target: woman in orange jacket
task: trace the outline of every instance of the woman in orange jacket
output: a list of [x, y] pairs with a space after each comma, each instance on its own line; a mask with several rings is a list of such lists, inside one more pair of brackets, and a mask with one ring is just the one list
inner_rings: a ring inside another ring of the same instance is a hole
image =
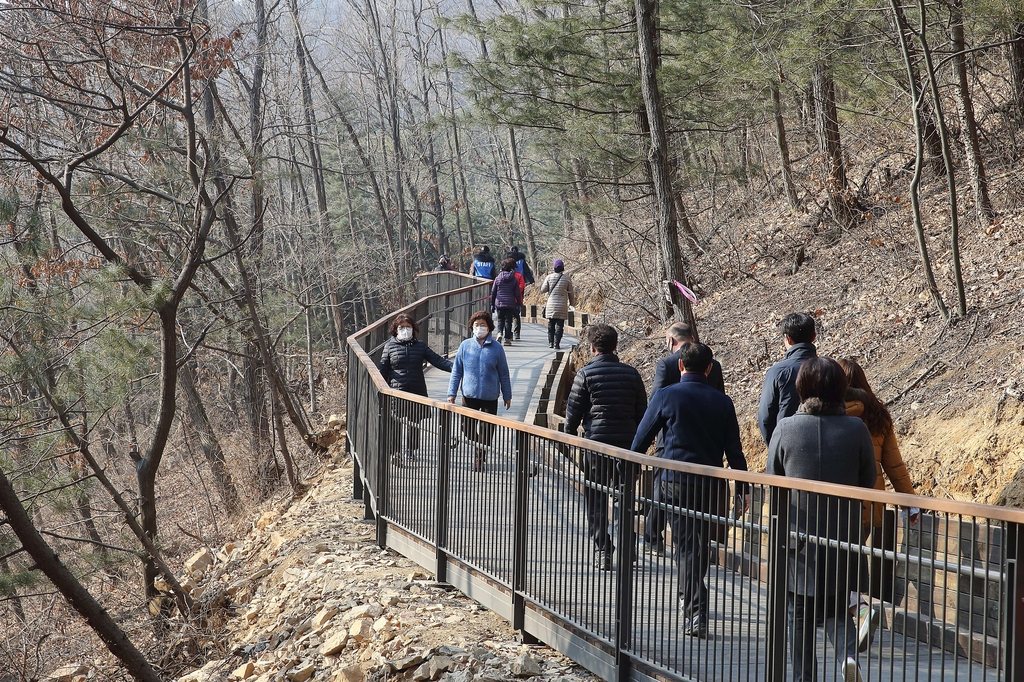
[[[874, 394], [860, 365], [852, 359], [845, 358], [838, 361], [846, 374], [849, 384], [845, 397], [847, 415], [861, 418], [868, 428], [872, 439], [877, 469], [876, 489], [885, 490], [885, 477], [897, 493], [916, 494], [896, 440], [893, 421], [888, 409]], [[869, 570], [873, 591], [877, 591], [883, 600], [897, 604], [903, 597], [903, 581], [894, 576], [894, 563], [872, 555]], [[870, 536], [872, 548], [893, 551], [895, 542], [894, 527], [883, 533], [884, 505], [879, 503], [864, 504], [863, 522], [866, 536]], [[879, 606], [869, 604], [865, 596], [851, 594], [851, 609], [857, 610], [860, 651], [866, 650], [880, 621], [881, 611]], [[910, 509], [909, 517], [912, 524], [916, 524], [920, 510]], [[885, 584], [894, 582], [899, 583], [893, 588], [886, 589]]]

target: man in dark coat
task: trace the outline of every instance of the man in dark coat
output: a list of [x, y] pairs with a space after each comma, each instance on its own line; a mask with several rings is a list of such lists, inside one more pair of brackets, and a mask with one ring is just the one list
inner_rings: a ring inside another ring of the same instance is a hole
[[[711, 370], [712, 353], [710, 348], [701, 343], [687, 343], [680, 350], [681, 378], [679, 383], [663, 388], [654, 395], [630, 448], [643, 454], [660, 432], [664, 437], [663, 459], [722, 468], [723, 454], [733, 469], [748, 470], [742, 450], [739, 426], [732, 399], [708, 384], [707, 377]], [[658, 477], [660, 499], [672, 508], [668, 513], [679, 576], [679, 600], [684, 623], [684, 634], [706, 638], [708, 629], [709, 597], [706, 576], [710, 563], [710, 543], [714, 528], [702, 515], [722, 512], [728, 500], [728, 487], [726, 479], [662, 470]], [[743, 494], [743, 512], [749, 505], [749, 494]], [[737, 493], [746, 493], [746, 484], [737, 483]]]
[[[692, 327], [689, 323], [676, 322], [666, 330], [666, 346], [670, 354], [658, 362], [652, 392], [652, 397], [662, 388], [679, 383], [681, 375], [680, 364], [680, 350], [685, 343], [690, 343], [695, 340]], [[653, 507], [647, 516], [644, 527], [643, 543], [647, 550], [659, 554], [663, 553], [665, 545], [663, 537], [666, 521], [666, 516], [661, 508]], [[718, 360], [712, 359], [711, 369], [707, 377], [707, 384], [725, 394], [725, 388], [722, 368]], [[655, 456], [660, 457], [664, 447], [664, 434], [660, 434], [656, 446]], [[653, 491], [653, 501], [659, 502], [659, 490], [656, 484]]]
[[815, 344], [816, 334], [814, 317], [805, 313], [791, 313], [781, 322], [781, 329], [786, 350], [784, 359], [772, 366], [766, 373], [762, 390], [758, 412], [758, 425], [767, 446], [770, 442], [772, 435], [779, 421], [794, 414], [800, 403], [795, 386], [796, 377], [802, 363], [807, 359], [817, 356]]
[[[857, 629], [847, 607], [849, 593], [861, 591], [861, 579], [867, 575], [866, 557], [841, 547], [846, 543], [862, 543], [862, 505], [855, 491], [846, 497], [820, 495], [801, 491], [791, 491], [790, 530], [808, 539], [790, 543], [787, 585], [794, 682], [811, 682], [816, 678], [817, 662], [815, 637], [818, 623], [823, 623], [827, 637], [832, 640], [845, 681], [861, 681], [857, 657], [858, 642]], [[859, 418], [847, 416], [844, 395], [847, 381], [843, 369], [830, 358], [811, 358], [801, 365], [794, 384], [802, 401], [796, 414], [778, 423], [769, 446], [767, 472], [776, 475], [872, 489], [878, 471], [870, 431]]]
[[[615, 353], [617, 346], [617, 331], [607, 324], [596, 324], [591, 327], [588, 334], [592, 359], [576, 374], [566, 407], [566, 432], [575, 436], [582, 422], [586, 438], [622, 448], [629, 448], [647, 406], [646, 390], [639, 373], [635, 368], [619, 361]], [[589, 534], [595, 545], [595, 567], [604, 570], [611, 570], [614, 547], [608, 527], [608, 495], [603, 489], [616, 481], [614, 459], [595, 453], [589, 453], [584, 463], [584, 471], [588, 484], [584, 494]]]

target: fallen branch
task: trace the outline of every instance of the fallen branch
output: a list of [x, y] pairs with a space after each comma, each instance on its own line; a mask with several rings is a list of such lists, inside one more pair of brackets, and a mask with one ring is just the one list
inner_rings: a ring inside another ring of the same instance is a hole
[[930, 374], [934, 369], [940, 365], [945, 365], [944, 360], [937, 360], [912, 382], [895, 396], [886, 401], [886, 406], [889, 406], [897, 402], [905, 395], [914, 388]]

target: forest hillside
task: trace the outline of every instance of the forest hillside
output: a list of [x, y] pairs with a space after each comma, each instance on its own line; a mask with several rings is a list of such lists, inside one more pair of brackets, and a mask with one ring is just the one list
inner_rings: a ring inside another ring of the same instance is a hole
[[70, 662], [99, 659], [108, 677], [157, 682], [215, 659], [226, 619], [197, 595], [182, 566], [199, 550], [235, 543], [265, 511], [309, 495], [343, 429], [349, 335], [414, 300], [414, 275], [448, 261], [465, 273], [485, 245], [497, 259], [517, 245], [540, 275], [559, 257], [579, 283], [582, 307], [623, 329], [623, 355], [650, 376], [669, 322], [692, 320], [723, 362], [755, 469], [764, 457], [752, 420], [763, 372], [782, 353], [776, 322], [792, 309], [815, 314], [823, 353], [857, 356], [894, 414], [910, 474], [922, 493], [1007, 504], [1024, 502], [1021, 468], [1024, 167], [1024, 13], [1019, 0], [580, 1], [286, 0], [280, 3], [215, 0], [3, 0], [0, 8], [0, 489], [0, 677], [28, 682]]

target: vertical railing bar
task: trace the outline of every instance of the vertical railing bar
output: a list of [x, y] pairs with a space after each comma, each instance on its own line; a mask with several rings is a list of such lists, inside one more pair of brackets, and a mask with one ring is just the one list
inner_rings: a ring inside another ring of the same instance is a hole
[[1021, 541], [1021, 525], [1017, 523], [1007, 523], [1007, 533], [1004, 542], [1006, 549], [1006, 600], [1003, 607], [1003, 618], [1006, 625], [1006, 643], [1003, 660], [1003, 668], [1008, 674], [1008, 682], [1024, 682], [1024, 571], [1021, 570], [1024, 565], [1024, 545]]
[[448, 545], [448, 532], [451, 452], [450, 448], [452, 413], [447, 410], [439, 410], [440, 424], [437, 447], [438, 466], [436, 483], [435, 530], [435, 555], [436, 569], [435, 577], [438, 583], [447, 583], [447, 552], [444, 548]]
[[772, 682], [785, 682], [786, 658], [787, 593], [790, 514], [792, 490], [779, 487], [770, 487], [770, 496], [768, 532], [768, 549], [769, 555], [767, 597], [768, 603], [766, 643], [766, 679]]
[[632, 607], [634, 568], [633, 559], [635, 548], [634, 526], [635, 484], [637, 464], [627, 461], [622, 461], [622, 479], [620, 483], [620, 506], [617, 543], [618, 549], [617, 583], [615, 590], [617, 608], [616, 619], [616, 663], [619, 682], [626, 682], [629, 678], [631, 667], [631, 658], [625, 651], [630, 645], [632, 634]]

